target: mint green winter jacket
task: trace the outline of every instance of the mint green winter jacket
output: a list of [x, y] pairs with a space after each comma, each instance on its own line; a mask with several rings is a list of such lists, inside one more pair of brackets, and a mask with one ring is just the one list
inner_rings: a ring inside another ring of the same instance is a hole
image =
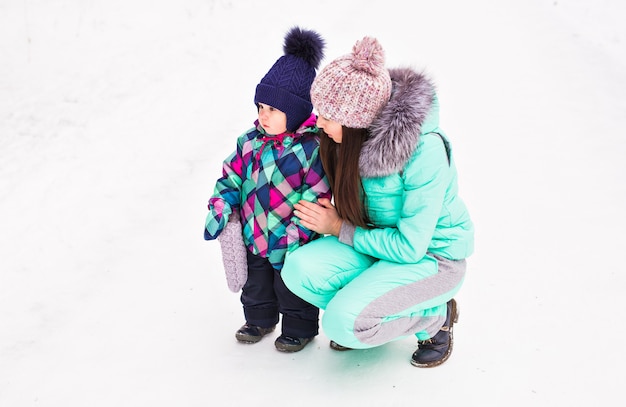
[[433, 84], [422, 74], [409, 69], [390, 69], [393, 86], [391, 99], [370, 127], [371, 136], [362, 149], [360, 159], [360, 168], [366, 199], [366, 207], [371, 221], [375, 228], [368, 229], [357, 227], [346, 234], [343, 229], [339, 239], [345, 243], [352, 244], [356, 251], [381, 259], [402, 263], [416, 263], [428, 253], [454, 260], [464, 259], [474, 252], [474, 227], [467, 209], [458, 193], [457, 176], [453, 153], [445, 135], [439, 127], [438, 103]]

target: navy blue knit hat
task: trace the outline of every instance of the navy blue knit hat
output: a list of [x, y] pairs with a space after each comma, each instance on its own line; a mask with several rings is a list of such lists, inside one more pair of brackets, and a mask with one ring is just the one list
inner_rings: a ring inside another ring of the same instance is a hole
[[294, 132], [309, 117], [313, 109], [310, 97], [310, 91], [312, 83], [315, 78], [316, 71], [323, 57], [324, 41], [320, 35], [314, 31], [301, 29], [293, 26], [285, 36], [283, 49], [284, 55], [278, 59], [257, 86], [254, 101], [255, 105], [261, 103], [269, 105], [285, 113], [287, 117], [287, 131]]

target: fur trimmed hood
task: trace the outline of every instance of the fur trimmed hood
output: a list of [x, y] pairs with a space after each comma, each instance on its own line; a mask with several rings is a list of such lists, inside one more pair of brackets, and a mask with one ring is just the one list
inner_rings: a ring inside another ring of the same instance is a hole
[[389, 70], [392, 81], [392, 93], [389, 101], [370, 126], [370, 137], [365, 143], [361, 151], [359, 163], [361, 176], [365, 178], [386, 176], [402, 170], [418, 145], [423, 123], [433, 108], [433, 102], [435, 95], [435, 88], [433, 84], [425, 75], [408, 68], [398, 68]]

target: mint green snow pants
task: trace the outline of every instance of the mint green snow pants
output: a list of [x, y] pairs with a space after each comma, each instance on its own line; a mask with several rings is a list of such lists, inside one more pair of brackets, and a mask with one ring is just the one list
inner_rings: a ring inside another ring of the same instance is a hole
[[336, 237], [328, 236], [303, 245], [287, 256], [281, 274], [286, 286], [298, 296], [323, 310], [322, 329], [328, 337], [341, 345], [356, 349], [369, 348], [413, 335], [422, 340], [434, 336], [445, 322], [446, 314], [446, 304], [459, 290], [463, 282], [466, 266], [465, 260], [450, 260], [429, 254], [413, 264], [402, 264], [376, 259], [357, 252], [350, 246], [339, 242]]

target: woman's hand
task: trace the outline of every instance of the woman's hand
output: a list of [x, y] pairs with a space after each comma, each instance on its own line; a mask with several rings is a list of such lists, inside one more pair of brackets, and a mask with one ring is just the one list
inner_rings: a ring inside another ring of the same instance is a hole
[[295, 210], [294, 214], [300, 219], [303, 226], [318, 233], [339, 236], [342, 220], [339, 216], [335, 208], [328, 198], [320, 198], [318, 204], [302, 200], [294, 205]]

